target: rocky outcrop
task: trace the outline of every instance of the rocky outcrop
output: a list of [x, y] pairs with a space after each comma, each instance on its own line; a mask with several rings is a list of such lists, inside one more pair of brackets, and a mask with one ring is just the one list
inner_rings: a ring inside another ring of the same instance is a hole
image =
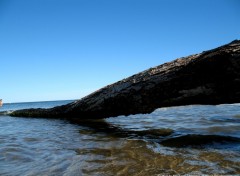
[[228, 44], [215, 49], [186, 57], [181, 58], [147, 70], [103, 88], [79, 100], [69, 104], [49, 109], [31, 109], [15, 111], [10, 115], [15, 116], [34, 117], [55, 118], [88, 119], [98, 119], [122, 115], [126, 115], [142, 113], [149, 113], [160, 107], [176, 106], [194, 104], [211, 104], [236, 103], [240, 103], [240, 41], [236, 40]]

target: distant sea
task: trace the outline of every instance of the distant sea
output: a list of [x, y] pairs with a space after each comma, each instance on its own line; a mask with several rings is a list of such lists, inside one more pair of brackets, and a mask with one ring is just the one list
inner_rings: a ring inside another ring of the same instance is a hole
[[0, 107], [0, 112], [7, 111], [12, 111], [21, 109], [34, 108], [51, 108], [53, 107], [62, 105], [70, 103], [74, 101], [75, 100], [63, 100], [59, 101], [46, 101], [34, 102], [12, 103], [4, 103], [2, 107]]
[[84, 175], [99, 175], [103, 176], [118, 175], [132, 175], [141, 176], [171, 174], [194, 174], [199, 175], [204, 174], [233, 175], [240, 174], [240, 104], [235, 104], [212, 106], [206, 106], [198, 105], [164, 108], [160, 108], [149, 114], [142, 114], [126, 116], [113, 117], [106, 119], [93, 122], [78, 124], [64, 120], [54, 119], [12, 117], [6, 115], [11, 111], [19, 109], [34, 108], [49, 108], [65, 104], [72, 102], [72, 99], [68, 101], [32, 102], [26, 103], [6, 103], [0, 109], [0, 175], [12, 176], [23, 175], [33, 176], [38, 175], [63, 175], [67, 176]]

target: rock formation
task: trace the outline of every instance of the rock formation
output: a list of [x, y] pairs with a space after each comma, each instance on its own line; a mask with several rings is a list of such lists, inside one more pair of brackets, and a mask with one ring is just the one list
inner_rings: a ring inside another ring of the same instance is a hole
[[181, 58], [147, 70], [103, 88], [79, 100], [69, 104], [48, 109], [35, 109], [19, 110], [12, 113], [12, 116], [55, 118], [78, 119], [80, 120], [89, 119], [98, 119], [122, 115], [126, 115], [142, 113], [149, 113], [160, 107], [176, 106], [194, 104], [211, 104], [236, 103], [240, 103], [240, 40], [236, 40], [228, 44], [215, 49], [186, 57]]

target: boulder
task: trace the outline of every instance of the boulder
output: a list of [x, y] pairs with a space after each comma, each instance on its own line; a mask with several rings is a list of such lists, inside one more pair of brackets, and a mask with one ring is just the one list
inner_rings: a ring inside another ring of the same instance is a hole
[[56, 107], [48, 109], [28, 109], [15, 111], [10, 115], [15, 116], [32, 117], [53, 118], [78, 119], [80, 120], [89, 119], [99, 119], [124, 115], [144, 113], [150, 113], [156, 109], [162, 107], [196, 104], [211, 104], [211, 105], [227, 103], [240, 103], [240, 40], [234, 40], [234, 41], [218, 48], [178, 59], [144, 71], [105, 87], [81, 99], [66, 105]]

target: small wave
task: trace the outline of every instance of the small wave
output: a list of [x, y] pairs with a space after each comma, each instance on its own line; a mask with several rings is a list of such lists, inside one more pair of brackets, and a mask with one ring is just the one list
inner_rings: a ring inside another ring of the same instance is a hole
[[184, 147], [205, 147], [209, 145], [211, 145], [213, 148], [214, 146], [217, 147], [226, 144], [240, 143], [240, 138], [233, 137], [229, 136], [211, 135], [201, 135], [193, 134], [189, 134], [187, 135], [178, 137], [170, 138], [161, 142], [162, 145], [164, 146], [171, 147], [175, 147], [179, 148]]
[[14, 111], [10, 110], [8, 111], [2, 111], [0, 112], [0, 116], [8, 115]]

